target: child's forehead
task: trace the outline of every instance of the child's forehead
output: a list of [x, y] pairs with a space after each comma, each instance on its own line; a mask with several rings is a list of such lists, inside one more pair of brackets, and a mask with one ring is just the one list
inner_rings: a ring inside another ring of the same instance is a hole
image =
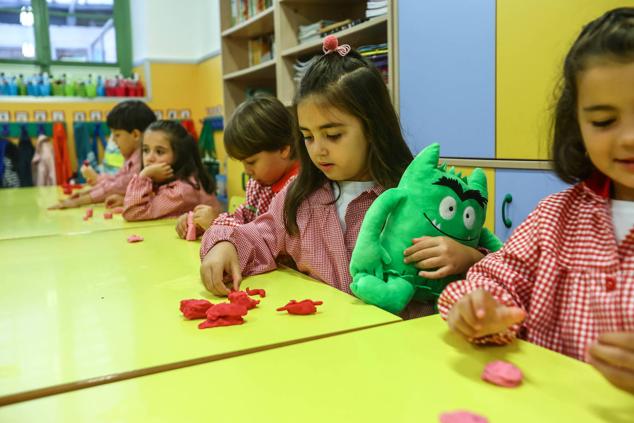
[[312, 96], [299, 102], [297, 106], [297, 112], [299, 127], [302, 129], [315, 130], [325, 125], [334, 124], [343, 126], [348, 125], [355, 121], [358, 121], [358, 118], [343, 109], [332, 104], [320, 97]]
[[151, 146], [162, 146], [171, 147], [170, 141], [166, 134], [162, 131], [146, 131], [143, 137], [143, 144]]

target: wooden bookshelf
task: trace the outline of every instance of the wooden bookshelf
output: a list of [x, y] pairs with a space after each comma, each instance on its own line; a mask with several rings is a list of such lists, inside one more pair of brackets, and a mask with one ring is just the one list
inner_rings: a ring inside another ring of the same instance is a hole
[[[353, 21], [364, 18], [367, 5], [367, 0], [273, 0], [273, 5], [232, 26], [232, 0], [220, 0], [222, 66], [224, 86], [224, 101], [225, 117], [228, 119], [239, 104], [246, 99], [247, 92], [260, 89], [275, 93], [286, 106], [291, 107], [297, 86], [293, 79], [295, 71], [293, 66], [297, 60], [306, 60], [314, 55], [321, 54], [322, 39], [314, 40], [299, 44], [298, 31], [300, 25], [307, 25], [323, 19], [327, 19], [337, 22], [349, 19]], [[388, 85], [390, 92], [394, 94], [395, 80], [394, 76], [395, 50], [393, 31], [393, 19], [394, 0], [389, 3], [387, 15], [372, 18], [335, 33], [341, 43], [348, 43], [354, 48], [370, 44], [388, 43], [389, 80]], [[248, 40], [269, 35], [274, 35], [273, 58], [250, 66]]]

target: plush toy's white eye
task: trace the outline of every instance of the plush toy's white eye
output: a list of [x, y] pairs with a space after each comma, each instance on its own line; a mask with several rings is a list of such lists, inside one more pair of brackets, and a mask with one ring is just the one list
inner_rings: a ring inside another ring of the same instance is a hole
[[475, 219], [476, 217], [474, 208], [471, 206], [467, 206], [469, 207], [466, 207], [463, 213], [463, 221], [465, 226], [468, 230], [472, 229], [475, 223]]
[[456, 206], [456, 201], [452, 196], [448, 196], [443, 198], [439, 206], [439, 213], [442, 218], [446, 220], [451, 220], [454, 216], [456, 212], [457, 207]]

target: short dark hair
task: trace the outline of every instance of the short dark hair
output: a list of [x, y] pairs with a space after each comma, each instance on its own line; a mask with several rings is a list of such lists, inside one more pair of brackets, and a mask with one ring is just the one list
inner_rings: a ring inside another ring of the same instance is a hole
[[563, 69], [563, 75], [558, 88], [559, 93], [554, 112], [552, 124], [552, 146], [551, 153], [554, 170], [563, 181], [570, 183], [576, 183], [587, 178], [594, 172], [595, 168], [590, 159], [587, 155], [578, 120], [577, 111], [578, 92], [577, 87], [577, 75], [593, 63], [593, 59], [601, 58], [617, 62], [630, 62], [634, 60], [634, 8], [618, 8], [607, 12], [603, 15], [584, 26], [581, 32], [565, 57]]
[[[149, 125], [146, 130], [147, 132], [152, 131], [162, 132], [169, 141], [174, 154], [174, 161], [172, 165], [175, 179], [185, 181], [198, 190], [201, 185], [205, 191], [210, 194], [215, 193], [215, 180], [208, 172], [202, 163], [197, 143], [181, 124], [175, 121], [167, 120], [159, 120]], [[194, 179], [194, 183], [190, 182], [190, 178]]]
[[154, 113], [144, 102], [137, 100], [127, 100], [117, 104], [107, 115], [107, 125], [112, 130], [123, 130], [130, 132], [136, 129], [142, 132], [146, 130], [148, 126], [157, 120]]
[[224, 135], [224, 145], [229, 156], [238, 160], [243, 160], [263, 151], [277, 151], [289, 146], [291, 147], [291, 158], [294, 158], [295, 143], [300, 135], [296, 123], [295, 118], [277, 98], [266, 94], [257, 94], [242, 103], [237, 107], [225, 128]]
[[[315, 60], [301, 80], [299, 89], [294, 102], [296, 112], [298, 103], [308, 98], [315, 98], [323, 104], [345, 112], [359, 119], [368, 143], [368, 171], [374, 181], [386, 188], [392, 188], [398, 184], [403, 173], [413, 158], [412, 154], [404, 140], [397, 115], [393, 107], [387, 87], [379, 71], [356, 51], [352, 50], [343, 57], [335, 51], [324, 55]], [[302, 137], [297, 143], [297, 150], [300, 161], [300, 170], [298, 176], [291, 186], [285, 199], [284, 212], [284, 219], [287, 232], [292, 235], [298, 232], [296, 217], [297, 209], [306, 198], [329, 180], [311, 160]]]

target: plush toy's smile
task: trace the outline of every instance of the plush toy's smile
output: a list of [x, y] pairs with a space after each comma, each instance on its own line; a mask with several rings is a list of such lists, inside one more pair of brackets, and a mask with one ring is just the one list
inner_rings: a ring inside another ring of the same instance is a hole
[[456, 237], [445, 232], [441, 230], [441, 225], [440, 223], [436, 223], [435, 219], [433, 220], [432, 220], [428, 217], [426, 213], [423, 213], [424, 216], [434, 228], [438, 231], [443, 234], [459, 241], [467, 242], [471, 240], [470, 238], [465, 239]]

